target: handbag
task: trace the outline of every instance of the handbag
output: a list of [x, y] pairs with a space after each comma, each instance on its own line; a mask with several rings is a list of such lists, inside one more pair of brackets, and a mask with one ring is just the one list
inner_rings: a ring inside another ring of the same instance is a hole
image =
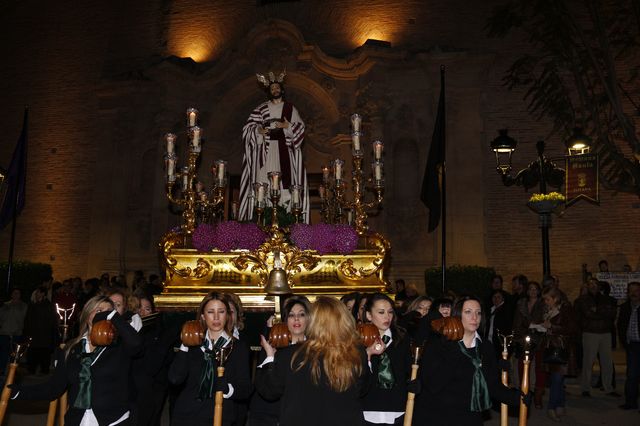
[[568, 352], [564, 344], [563, 339], [559, 336], [548, 336], [547, 345], [543, 352], [543, 363], [552, 364], [568, 364]]

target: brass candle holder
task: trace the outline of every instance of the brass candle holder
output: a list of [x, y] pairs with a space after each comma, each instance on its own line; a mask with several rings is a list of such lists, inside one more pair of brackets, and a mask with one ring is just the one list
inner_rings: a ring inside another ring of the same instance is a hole
[[[352, 132], [352, 179], [353, 200], [350, 201], [346, 200], [345, 193], [346, 185], [344, 185], [336, 179], [336, 190], [337, 200], [342, 210], [347, 209], [351, 209], [355, 215], [355, 229], [360, 235], [364, 234], [368, 230], [367, 219], [369, 210], [380, 207], [383, 201], [384, 180], [383, 176], [383, 162], [382, 158], [384, 144], [380, 141], [374, 141], [372, 145], [373, 149], [373, 159], [371, 167], [371, 177], [365, 178], [363, 167], [363, 160], [364, 156], [361, 146], [361, 138], [363, 134], [361, 131], [361, 118], [357, 113], [351, 116]], [[373, 200], [369, 201], [365, 201], [365, 191], [373, 192], [375, 195]], [[338, 178], [342, 177], [340, 173], [336, 176], [337, 171], [337, 163], [334, 162], [334, 177]]]
[[[203, 130], [198, 125], [198, 111], [191, 107], [187, 112], [187, 133], [189, 140], [189, 145], [187, 157], [187, 165], [182, 167], [179, 173], [175, 173], [178, 159], [175, 152], [177, 136], [169, 132], [165, 136], [166, 147], [165, 162], [167, 174], [166, 193], [168, 200], [182, 209], [183, 222], [181, 228], [184, 235], [191, 235], [195, 228], [198, 215], [201, 222], [208, 222], [215, 216], [221, 217], [223, 215], [217, 213], [219, 209], [223, 205], [225, 192], [227, 184], [227, 175], [226, 160], [217, 160], [212, 170], [214, 177], [214, 185], [209, 193], [205, 192], [202, 184], [197, 181], [197, 161], [200, 156]], [[179, 177], [180, 184], [175, 185]], [[176, 191], [179, 186], [181, 191]]]

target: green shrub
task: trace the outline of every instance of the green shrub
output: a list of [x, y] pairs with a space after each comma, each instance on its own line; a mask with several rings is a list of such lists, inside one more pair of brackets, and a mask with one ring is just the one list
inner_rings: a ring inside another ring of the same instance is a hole
[[[27, 301], [32, 291], [36, 288], [41, 285], [44, 280], [52, 276], [52, 268], [50, 264], [40, 263], [25, 261], [14, 261], [12, 267], [11, 288], [16, 287], [22, 289], [22, 296], [23, 300]], [[0, 262], [0, 294], [4, 295], [6, 291], [8, 267], [8, 262]]]
[[[492, 278], [495, 274], [495, 270], [489, 267], [473, 266], [454, 265], [446, 268], [446, 280], [445, 293], [451, 291], [458, 295], [473, 295], [484, 301], [489, 295], [489, 285]], [[425, 287], [428, 295], [432, 297], [440, 297], [443, 295], [442, 288], [442, 267], [436, 268], [428, 268], [425, 272]]]

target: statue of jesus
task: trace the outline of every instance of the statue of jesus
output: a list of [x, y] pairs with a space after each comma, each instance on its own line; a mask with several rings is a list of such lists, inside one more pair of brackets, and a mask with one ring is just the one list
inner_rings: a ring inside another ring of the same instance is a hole
[[300, 194], [303, 220], [308, 223], [309, 219], [309, 201], [307, 177], [303, 162], [301, 146], [304, 139], [305, 125], [294, 105], [284, 99], [285, 90], [283, 84], [285, 73], [279, 74], [277, 78], [271, 71], [267, 76], [257, 74], [258, 80], [264, 86], [269, 99], [256, 107], [252, 112], [243, 128], [242, 136], [245, 148], [241, 180], [239, 216], [239, 220], [252, 220], [254, 211], [253, 183], [269, 182], [268, 173], [274, 171], [280, 172], [280, 186], [281, 192], [280, 205], [286, 206], [289, 212], [291, 207], [291, 195], [289, 189], [291, 185], [302, 185], [302, 190]]

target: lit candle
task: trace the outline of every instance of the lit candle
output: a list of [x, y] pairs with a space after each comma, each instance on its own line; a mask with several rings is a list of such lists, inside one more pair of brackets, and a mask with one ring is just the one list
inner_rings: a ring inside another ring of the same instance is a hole
[[376, 160], [380, 160], [382, 159], [383, 147], [384, 146], [382, 142], [378, 140], [373, 143], [374, 159]]
[[166, 150], [168, 154], [173, 154], [175, 149], [175, 145], [176, 135], [172, 133], [168, 133], [165, 135], [166, 145]]
[[271, 189], [274, 190], [279, 190], [280, 188], [280, 172], [276, 171], [268, 172], [268, 176], [271, 181]]
[[342, 167], [344, 163], [344, 161], [339, 159], [335, 159], [337, 160], [334, 160], [334, 174], [335, 178], [337, 181], [341, 180], [342, 176]]
[[226, 164], [227, 162], [223, 160], [218, 160], [216, 161], [217, 169], [217, 174], [218, 180], [221, 184], [224, 182], [226, 170]]
[[360, 151], [360, 134], [359, 132], [355, 132], [352, 134], [352, 138], [353, 150], [357, 152], [358, 151]]
[[353, 210], [351, 209], [349, 209], [347, 215], [347, 222], [350, 226], [353, 222]]
[[378, 181], [382, 180], [382, 168], [383, 166], [381, 162], [375, 162], [373, 166], [374, 166], [374, 174], [376, 181]]
[[323, 181], [324, 183], [328, 182], [330, 173], [330, 170], [328, 166], [322, 166]]
[[199, 152], [200, 150], [200, 146], [201, 134], [202, 130], [200, 127], [196, 126], [191, 129], [192, 145], [194, 153], [195, 152]]
[[194, 108], [189, 108], [187, 111], [187, 123], [188, 127], [193, 127], [197, 124], [198, 110]]
[[358, 114], [356, 113], [351, 116], [352, 131], [355, 132], [360, 132], [361, 122], [361, 116]]

